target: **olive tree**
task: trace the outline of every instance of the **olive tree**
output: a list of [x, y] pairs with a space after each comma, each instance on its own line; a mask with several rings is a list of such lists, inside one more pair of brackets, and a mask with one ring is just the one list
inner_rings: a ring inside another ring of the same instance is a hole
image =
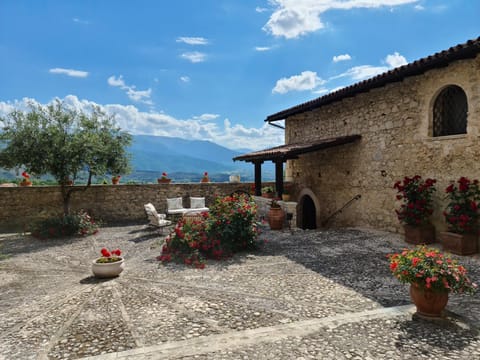
[[[46, 106], [30, 104], [30, 111], [25, 112], [17, 110], [0, 119], [1, 130], [0, 139], [4, 146], [0, 150], [0, 166], [8, 169], [17, 168], [23, 168], [37, 175], [50, 174], [60, 183], [63, 200], [63, 206], [65, 215], [69, 213], [71, 195], [75, 192], [85, 190], [91, 185], [93, 176], [103, 176], [108, 173], [113, 174], [124, 174], [130, 171], [130, 157], [126, 150], [132, 140], [131, 135], [123, 131], [115, 125], [113, 116], [108, 116], [97, 107], [92, 108], [90, 112], [83, 112], [70, 108], [58, 99], [53, 104]], [[68, 186], [66, 180], [70, 179], [75, 180], [82, 173], [86, 174], [88, 178], [85, 186]]]

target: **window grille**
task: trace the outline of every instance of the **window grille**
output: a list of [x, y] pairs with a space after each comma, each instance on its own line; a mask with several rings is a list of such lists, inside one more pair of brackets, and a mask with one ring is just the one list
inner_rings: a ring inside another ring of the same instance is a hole
[[467, 126], [467, 116], [468, 108], [466, 94], [459, 86], [451, 85], [442, 90], [435, 100], [433, 111], [433, 137], [461, 134], [465, 134]]

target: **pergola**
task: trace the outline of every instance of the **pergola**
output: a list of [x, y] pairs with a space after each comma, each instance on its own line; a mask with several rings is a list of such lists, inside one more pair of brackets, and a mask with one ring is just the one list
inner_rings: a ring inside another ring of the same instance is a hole
[[328, 148], [354, 142], [361, 139], [361, 135], [351, 135], [331, 138], [321, 139], [313, 141], [300, 143], [292, 143], [245, 154], [233, 158], [234, 161], [244, 161], [254, 163], [255, 195], [261, 196], [261, 166], [264, 161], [271, 161], [275, 163], [275, 186], [279, 197], [283, 192], [283, 163], [290, 159], [298, 159], [300, 155]]

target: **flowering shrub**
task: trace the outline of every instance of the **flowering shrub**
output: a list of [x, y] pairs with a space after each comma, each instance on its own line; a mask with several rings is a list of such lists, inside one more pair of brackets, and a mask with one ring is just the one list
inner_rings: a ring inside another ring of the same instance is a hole
[[119, 249], [114, 250], [110, 252], [108, 249], [104, 248], [101, 249], [101, 254], [102, 256], [96, 260], [96, 263], [110, 263], [117, 262], [122, 260], [121, 255], [121, 250]]
[[449, 231], [460, 234], [467, 233], [474, 233], [478, 228], [478, 222], [479, 216], [478, 209], [480, 198], [480, 189], [478, 180], [474, 180], [472, 181], [462, 176], [457, 182], [458, 186], [454, 183], [450, 184], [445, 190], [449, 199], [449, 202], [446, 209], [443, 214], [448, 225]]
[[390, 269], [395, 277], [403, 283], [417, 284], [421, 288], [441, 292], [466, 293], [472, 294], [476, 291], [477, 285], [471, 281], [467, 275], [467, 270], [462, 266], [448, 256], [441, 253], [436, 249], [429, 248], [422, 246], [410, 250], [406, 249], [401, 253], [389, 255], [390, 263]]
[[224, 259], [239, 251], [256, 248], [257, 229], [255, 220], [256, 208], [254, 201], [244, 194], [234, 194], [230, 197], [217, 198], [211, 207], [209, 213], [203, 213], [203, 220], [191, 220], [181, 219], [176, 225], [172, 233], [167, 236], [165, 244], [162, 249], [162, 253], [157, 259], [163, 262], [176, 261], [201, 268], [205, 267], [204, 259]]
[[41, 221], [34, 225], [32, 232], [32, 235], [40, 239], [55, 238], [74, 235], [87, 236], [97, 233], [100, 225], [86, 212], [82, 210], [76, 214], [64, 215], [60, 217], [46, 219]]
[[397, 189], [397, 200], [402, 200], [403, 204], [401, 205], [400, 210], [396, 210], [397, 216], [400, 221], [408, 225], [417, 226], [428, 222], [428, 217], [433, 213], [432, 200], [432, 194], [436, 190], [434, 186], [437, 180], [428, 178], [424, 181], [418, 174], [411, 178], [406, 177], [401, 181], [397, 181], [394, 185], [394, 189]]

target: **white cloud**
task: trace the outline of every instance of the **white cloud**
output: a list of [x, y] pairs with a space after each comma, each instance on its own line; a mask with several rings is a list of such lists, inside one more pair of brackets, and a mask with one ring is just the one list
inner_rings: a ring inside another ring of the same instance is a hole
[[333, 62], [338, 63], [336, 62], [351, 60], [351, 56], [348, 54], [341, 54], [343, 55], [338, 55], [333, 57]]
[[405, 57], [401, 55], [397, 52], [394, 52], [394, 54], [390, 54], [386, 56], [385, 61], [391, 68], [395, 68], [404, 65], [406, 65], [408, 62]]
[[256, 7], [255, 10], [256, 12], [261, 13], [268, 11], [268, 9], [263, 7]]
[[63, 74], [71, 77], [75, 77], [84, 78], [88, 76], [90, 74], [86, 71], [76, 70], [72, 69], [58, 68], [49, 69], [49, 72], [55, 74]]
[[415, 5], [414, 8], [415, 10], [420, 11], [421, 11], [425, 10], [425, 7], [419, 4], [417, 5]]
[[206, 54], [199, 52], [195, 52], [197, 51], [193, 52], [189, 52], [181, 54], [181, 58], [191, 61], [193, 63], [204, 62], [206, 59]]
[[322, 14], [330, 10], [348, 10], [356, 8], [376, 8], [384, 6], [392, 7], [417, 2], [420, 0], [271, 0], [269, 2], [276, 8], [263, 28], [267, 32], [275, 36], [282, 36], [288, 39], [296, 38], [311, 32], [324, 28], [324, 24], [320, 18]]
[[283, 78], [277, 81], [275, 86], [272, 91], [274, 93], [279, 93], [283, 94], [292, 91], [297, 91], [312, 90], [321, 85], [325, 83], [325, 81], [318, 77], [316, 72], [308, 71], [304, 71], [299, 75], [295, 75], [288, 78]]
[[261, 52], [263, 52], [271, 50], [271, 47], [262, 47], [259, 46], [255, 47], [255, 50]]
[[[232, 149], [246, 149], [257, 150], [279, 145], [284, 143], [284, 132], [265, 123], [259, 128], [249, 128], [239, 124], [234, 124], [228, 119], [224, 119], [223, 124], [218, 124], [218, 119], [221, 115], [207, 113], [187, 119], [179, 119], [161, 112], [143, 112], [133, 105], [109, 104], [103, 105], [87, 100], [81, 100], [73, 95], [69, 95], [62, 99], [67, 105], [79, 111], [90, 112], [93, 106], [98, 106], [109, 115], [115, 115], [116, 122], [122, 129], [136, 135], [144, 134], [149, 135], [177, 137], [186, 139], [203, 140], [208, 140]], [[16, 109], [24, 111], [28, 110], [28, 103], [32, 102], [38, 104], [34, 99], [25, 98], [19, 101], [9, 102], [0, 102], [0, 117], [4, 116]]]
[[182, 82], [186, 83], [190, 82], [190, 77], [186, 76], [181, 76], [180, 79]]
[[175, 41], [178, 42], [185, 43], [191, 45], [206, 45], [209, 43], [208, 39], [201, 37], [180, 37]]
[[110, 86], [117, 87], [125, 91], [127, 95], [131, 100], [149, 105], [151, 105], [154, 103], [150, 99], [152, 90], [150, 88], [147, 90], [136, 90], [136, 85], [126, 85], [121, 74], [118, 78], [114, 76], [110, 76], [107, 80], [107, 82]]
[[72, 20], [73, 22], [85, 25], [89, 25], [90, 23], [90, 21], [77, 18], [72, 18]]
[[384, 72], [388, 70], [388, 67], [380, 66], [364, 65], [356, 66], [351, 68], [345, 72], [339, 75], [333, 77], [330, 79], [335, 79], [345, 77], [351, 78], [353, 80], [358, 81], [366, 79], [374, 76]]

